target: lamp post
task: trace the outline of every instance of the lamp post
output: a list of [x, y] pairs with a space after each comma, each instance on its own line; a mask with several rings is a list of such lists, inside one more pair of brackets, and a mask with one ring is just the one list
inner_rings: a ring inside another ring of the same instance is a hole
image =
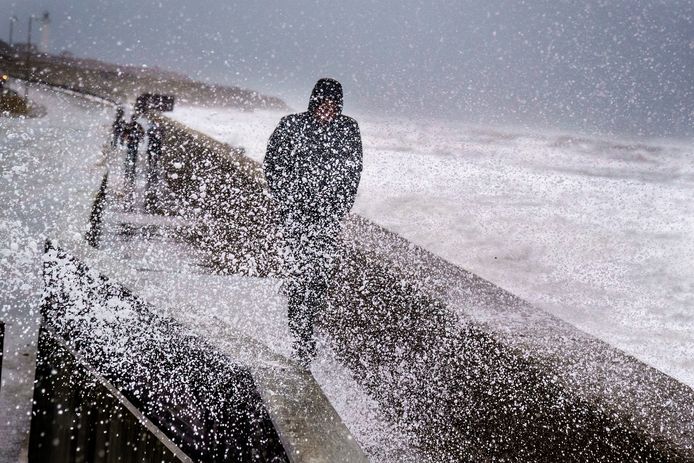
[[48, 54], [49, 42], [49, 30], [51, 22], [50, 15], [48, 11], [44, 11], [44, 12], [40, 20], [41, 24], [41, 34], [40, 45], [38, 51], [42, 53]]
[[27, 48], [26, 55], [25, 90], [25, 98], [29, 97], [28, 96], [28, 87], [30, 76], [30, 72], [31, 44], [32, 26], [32, 22], [35, 17], [34, 15], [30, 15], [28, 21], [28, 31]]
[[30, 15], [28, 21], [28, 30], [27, 49], [29, 53], [31, 49], [32, 24], [34, 18], [35, 20], [35, 15]]
[[14, 23], [17, 22], [18, 18], [14, 15], [10, 17], [9, 37], [9, 46], [12, 47], [13, 45], [13, 33]]

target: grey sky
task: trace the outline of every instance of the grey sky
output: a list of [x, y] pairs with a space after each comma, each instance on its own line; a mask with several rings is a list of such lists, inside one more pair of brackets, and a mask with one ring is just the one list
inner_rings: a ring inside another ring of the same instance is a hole
[[20, 17], [14, 36], [25, 42], [27, 14], [49, 10], [53, 18], [51, 51], [69, 50], [80, 56], [96, 57], [120, 63], [159, 65], [200, 79], [255, 88], [284, 98], [296, 107], [303, 106], [312, 85], [320, 76], [332, 76], [342, 81], [346, 91], [346, 110], [371, 111], [392, 115], [454, 117], [473, 122], [518, 124], [626, 134], [694, 136], [694, 1], [514, 1], [494, 0], [481, 2], [408, 0], [390, 1], [250, 1], [46, 0], [0, 1], [6, 16], [0, 24], [0, 36], [7, 41], [10, 14]]

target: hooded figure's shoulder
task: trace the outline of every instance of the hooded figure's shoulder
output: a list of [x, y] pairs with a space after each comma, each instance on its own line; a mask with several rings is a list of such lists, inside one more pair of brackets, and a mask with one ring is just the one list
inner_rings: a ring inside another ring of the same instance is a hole
[[297, 113], [288, 115], [281, 118], [279, 124], [281, 126], [287, 127], [291, 127], [301, 123], [305, 122], [308, 116], [307, 112], [302, 113]]
[[348, 128], [359, 130], [359, 126], [356, 120], [350, 117], [343, 114], [338, 115], [338, 121], [341, 126], [346, 127], [350, 127]]

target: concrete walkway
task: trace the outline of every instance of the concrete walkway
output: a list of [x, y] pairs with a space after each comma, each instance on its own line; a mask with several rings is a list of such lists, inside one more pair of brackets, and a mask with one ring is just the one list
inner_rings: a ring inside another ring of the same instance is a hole
[[58, 230], [79, 236], [84, 232], [83, 225], [100, 178], [102, 145], [106, 138], [112, 111], [109, 107], [54, 91], [42, 86], [32, 86], [29, 93], [30, 99], [48, 110], [44, 117], [32, 119], [0, 118], [0, 226], [0, 319], [6, 321], [6, 329], [0, 398], [0, 463], [25, 461], [30, 419], [35, 352], [39, 316], [38, 308], [43, 284], [41, 278], [41, 256], [45, 237]]

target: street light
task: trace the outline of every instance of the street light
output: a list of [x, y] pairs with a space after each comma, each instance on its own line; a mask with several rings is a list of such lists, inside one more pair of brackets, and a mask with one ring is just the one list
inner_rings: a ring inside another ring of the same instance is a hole
[[28, 96], [28, 86], [30, 78], [30, 69], [31, 47], [31, 42], [32, 22], [35, 18], [35, 15], [30, 15], [28, 21], [28, 38], [27, 42], [26, 63], [26, 71], [25, 75], [26, 79], [25, 86], [25, 98], [29, 97]]
[[50, 15], [48, 11], [44, 11], [44, 12], [40, 20], [41, 24], [41, 37], [39, 49], [39, 52], [48, 54], [49, 42], [49, 30], [51, 22]]
[[13, 33], [14, 23], [18, 21], [17, 17], [13, 15], [13, 16], [10, 17], [9, 39], [9, 46], [12, 47], [13, 45]]
[[28, 21], [28, 34], [27, 47], [27, 51], [30, 52], [31, 46], [32, 25], [32, 20], [36, 19], [35, 15], [30, 15]]

